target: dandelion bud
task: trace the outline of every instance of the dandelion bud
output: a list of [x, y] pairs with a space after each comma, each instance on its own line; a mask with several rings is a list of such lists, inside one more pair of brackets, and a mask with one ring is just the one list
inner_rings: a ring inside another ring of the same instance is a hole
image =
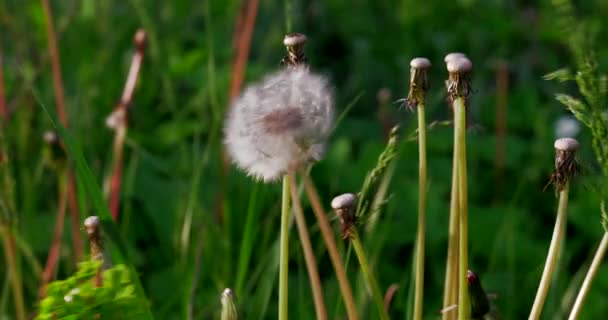
[[410, 79], [410, 88], [407, 100], [409, 108], [411, 108], [420, 103], [423, 103], [427, 91], [429, 86], [427, 71], [431, 66], [431, 62], [427, 58], [419, 57], [411, 60], [410, 64], [411, 68]]
[[96, 260], [103, 261], [103, 252], [102, 254], [103, 247], [101, 233], [101, 222], [98, 216], [90, 216], [85, 219], [84, 224], [84, 228], [90, 243], [91, 251], [91, 259]]
[[450, 77], [446, 83], [449, 98], [454, 99], [457, 97], [467, 97], [471, 91], [470, 86], [470, 74], [472, 70], [472, 62], [465, 56], [455, 56], [448, 58], [446, 55], [446, 66]]
[[580, 146], [579, 142], [573, 138], [560, 138], [555, 141], [554, 146], [556, 151], [555, 160], [555, 171], [552, 176], [552, 180], [560, 191], [564, 188], [567, 182], [575, 175], [578, 170], [578, 164], [576, 163], [575, 154]]
[[307, 40], [306, 35], [299, 33], [292, 33], [285, 35], [283, 43], [286, 47], [288, 54], [282, 61], [282, 63], [291, 66], [295, 66], [301, 64], [306, 63], [306, 59], [303, 48]]
[[237, 320], [238, 316], [236, 306], [234, 300], [234, 296], [233, 292], [230, 288], [226, 288], [223, 292], [221, 298], [222, 309], [221, 312], [221, 320]]
[[337, 216], [339, 217], [342, 228], [342, 235], [344, 239], [350, 238], [354, 230], [353, 228], [357, 221], [356, 215], [357, 198], [354, 194], [350, 193], [346, 193], [338, 196], [333, 199], [331, 203], [331, 207], [335, 210]]
[[451, 52], [453, 53], [449, 53], [444, 57], [444, 61], [446, 64], [450, 61], [456, 58], [462, 58], [462, 57], [466, 58], [466, 54], [459, 52]]
[[328, 82], [324, 77], [312, 73], [302, 67], [286, 68], [266, 77], [261, 84], [249, 86], [241, 96], [235, 100], [226, 118], [224, 132], [225, 136], [224, 141], [232, 160], [249, 175], [266, 182], [277, 180], [291, 169], [320, 160], [324, 152], [324, 144], [333, 124], [333, 94]]

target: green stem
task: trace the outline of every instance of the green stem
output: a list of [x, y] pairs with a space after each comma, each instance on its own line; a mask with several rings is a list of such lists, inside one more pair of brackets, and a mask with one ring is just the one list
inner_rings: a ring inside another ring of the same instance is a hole
[[469, 320], [471, 311], [469, 302], [467, 278], [468, 262], [468, 221], [467, 176], [466, 143], [466, 106], [464, 97], [456, 97], [454, 104], [454, 110], [456, 117], [456, 131], [457, 137], [458, 163], [458, 178], [459, 228], [459, 242], [458, 246], [459, 256], [458, 272], [459, 276], [458, 295], [458, 320]]
[[568, 320], [574, 320], [579, 318], [579, 314], [588, 292], [595, 277], [598, 271], [606, 251], [608, 247], [608, 232], [605, 232], [603, 236], [599, 246], [594, 257], [591, 265], [581, 287], [574, 304]]
[[536, 320], [540, 318], [542, 310], [551, 282], [553, 271], [558, 262], [558, 258], [561, 244], [562, 244], [565, 232], [565, 228], [564, 227], [567, 222], [567, 212], [569, 189], [569, 182], [567, 182], [562, 191], [560, 191], [558, 208], [556, 221], [548, 254], [541, 279], [530, 315], [528, 320]]
[[3, 241], [7, 265], [10, 276], [9, 277], [11, 283], [15, 305], [16, 319], [19, 320], [25, 320], [26, 316], [25, 307], [23, 298], [22, 281], [19, 269], [18, 270], [14, 237], [9, 226], [0, 224], [0, 232]]
[[379, 319], [384, 320], [389, 320], [388, 314], [384, 306], [383, 297], [378, 284], [370, 269], [366, 255], [362, 245], [357, 231], [354, 231], [351, 240], [352, 244], [360, 265], [366, 284], [372, 295], [374, 301], [378, 310], [379, 315]]
[[279, 277], [279, 297], [278, 320], [288, 320], [288, 262], [289, 258], [288, 245], [289, 236], [288, 234], [290, 214], [290, 191], [288, 178], [286, 175], [283, 179], [282, 201], [281, 212], [280, 246]]
[[424, 282], [424, 267], [425, 259], [424, 255], [425, 249], [425, 223], [426, 201], [427, 169], [426, 146], [426, 132], [425, 109], [424, 104], [420, 103], [417, 108], [418, 114], [418, 130], [419, 152], [419, 186], [418, 209], [418, 222], [416, 242], [415, 292], [414, 307], [414, 320], [421, 320], [423, 312]]
[[[459, 194], [458, 189], [459, 185], [458, 174], [458, 151], [456, 147], [458, 138], [456, 131], [456, 117], [454, 117], [454, 134], [452, 179], [450, 208], [449, 229], [448, 248], [444, 289], [444, 299], [443, 308], [449, 308], [457, 303], [458, 283], [458, 265], [459, 257], [458, 253], [459, 231]], [[455, 319], [456, 313], [447, 311], [443, 313], [443, 320]]]

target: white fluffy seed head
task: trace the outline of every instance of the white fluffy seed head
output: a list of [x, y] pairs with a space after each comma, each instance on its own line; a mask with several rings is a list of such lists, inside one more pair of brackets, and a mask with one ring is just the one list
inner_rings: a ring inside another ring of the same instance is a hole
[[579, 142], [576, 139], [572, 138], [561, 138], [556, 140], [554, 144], [554, 148], [559, 151], [568, 151], [572, 152], [577, 150], [580, 146]]
[[320, 160], [324, 152], [324, 144], [333, 123], [333, 94], [328, 82], [324, 77], [312, 73], [303, 67], [283, 69], [268, 76], [259, 84], [247, 87], [242, 95], [235, 100], [228, 113], [224, 130], [226, 147], [233, 161], [249, 175], [266, 182], [277, 180], [292, 167]]

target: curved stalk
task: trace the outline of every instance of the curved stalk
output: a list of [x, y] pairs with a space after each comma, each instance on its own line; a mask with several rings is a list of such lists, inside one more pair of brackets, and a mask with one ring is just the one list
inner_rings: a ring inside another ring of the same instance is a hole
[[549, 250], [541, 279], [530, 315], [528, 320], [536, 320], [540, 318], [542, 310], [551, 282], [553, 271], [558, 262], [558, 258], [561, 244], [563, 240], [565, 231], [564, 227], [567, 222], [567, 211], [569, 188], [569, 182], [566, 182], [564, 188], [560, 191], [558, 208], [556, 221]]
[[319, 223], [319, 227], [325, 243], [338, 280], [339, 285], [342, 295], [349, 320], [357, 320], [359, 319], [353, 297], [352, 290], [347, 278], [345, 270], [338, 252], [334, 236], [326, 214], [322, 206], [317, 192], [312, 183], [312, 181], [307, 174], [303, 174], [304, 185], [315, 215]]
[[281, 218], [280, 237], [280, 249], [279, 272], [279, 296], [278, 319], [281, 320], [288, 320], [288, 258], [289, 253], [288, 249], [290, 206], [290, 195], [288, 178], [286, 175], [283, 179], [282, 194]]
[[587, 294], [596, 275], [602, 262], [604, 256], [608, 247], [608, 232], [605, 232], [600, 243], [587, 274], [584, 279], [580, 290], [570, 313], [569, 320], [574, 320], [578, 319], [583, 304], [586, 298]]
[[425, 259], [424, 255], [425, 249], [425, 223], [426, 201], [427, 168], [426, 149], [426, 134], [425, 107], [423, 103], [419, 103], [417, 107], [418, 119], [419, 160], [419, 185], [418, 208], [418, 221], [416, 242], [415, 279], [414, 320], [421, 320], [423, 312], [424, 280], [424, 269]]
[[316, 319], [323, 320], [327, 320], [327, 314], [322, 292], [321, 283], [317, 267], [317, 263], [314, 254], [310, 240], [303, 211], [295, 181], [295, 176], [292, 171], [288, 176], [291, 194], [291, 200], [293, 204], [295, 220], [300, 238], [310, 282], [314, 303], [316, 315]]

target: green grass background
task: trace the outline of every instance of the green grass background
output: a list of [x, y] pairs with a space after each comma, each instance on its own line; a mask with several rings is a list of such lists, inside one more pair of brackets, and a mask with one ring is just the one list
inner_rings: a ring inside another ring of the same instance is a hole
[[[277, 247], [281, 184], [257, 184], [232, 166], [226, 180], [221, 180], [221, 142], [223, 115], [227, 107], [233, 55], [233, 34], [240, 3], [234, 0], [168, 1], [69, 0], [52, 2], [60, 50], [71, 133], [82, 146], [89, 165], [100, 182], [110, 171], [113, 133], [103, 125], [121, 94], [132, 53], [132, 35], [141, 26], [149, 32], [149, 45], [133, 103], [125, 154], [121, 215], [118, 227], [126, 242], [157, 319], [184, 319], [189, 301], [193, 301], [195, 319], [209, 319], [219, 316], [221, 290], [227, 287], [235, 288], [240, 313], [247, 319], [275, 319], [277, 304]], [[573, 87], [542, 80], [542, 75], [573, 63], [550, 1], [357, 1], [293, 1], [291, 13], [292, 29], [309, 35], [306, 52], [313, 69], [328, 76], [336, 87], [338, 112], [355, 100], [353, 108], [331, 137], [327, 158], [313, 168], [312, 173], [326, 207], [334, 195], [358, 190], [385, 143], [386, 125], [401, 123], [404, 138], [415, 129], [415, 114], [399, 108], [399, 102], [380, 108], [376, 98], [379, 89], [388, 88], [394, 102], [407, 95], [410, 58], [426, 55], [434, 64], [430, 76], [432, 86], [427, 106], [427, 120], [448, 120], [452, 115], [445, 101], [443, 55], [454, 50], [467, 53], [475, 65], [469, 115], [471, 129], [468, 138], [471, 266], [480, 276], [487, 291], [497, 295], [495, 302], [505, 320], [526, 318], [532, 303], [551, 236], [556, 206], [555, 193], [543, 190], [553, 168], [555, 120], [568, 113], [552, 96], [558, 92], [575, 92]], [[0, 4], [0, 38], [6, 95], [12, 115], [4, 129], [15, 206], [19, 254], [28, 311], [35, 311], [39, 281], [33, 265], [44, 263], [51, 239], [57, 204], [57, 173], [45, 165], [43, 132], [52, 129], [51, 122], [34, 97], [34, 89], [48, 108], [55, 108], [43, 12], [39, 1], [3, 0]], [[374, 230], [362, 236], [382, 290], [394, 283], [400, 286], [390, 312], [395, 319], [407, 319], [417, 201], [417, 143], [403, 138], [389, 190], [390, 198]], [[439, 125], [428, 133], [429, 178], [426, 264], [425, 319], [436, 319], [441, 305], [445, 260], [451, 172], [452, 127]], [[571, 300], [563, 297], [576, 291], [601, 235], [599, 198], [581, 182], [573, 186], [563, 261], [546, 304], [543, 319], [561, 319]], [[260, 1], [246, 73], [246, 84], [277, 68], [284, 53], [285, 3], [281, 1]], [[314, 319], [311, 293], [296, 231], [290, 236], [290, 314], [293, 319]], [[503, 180], [496, 180], [496, 76], [500, 62], [510, 67]], [[330, 317], [344, 318], [337, 283], [312, 214], [307, 215]], [[599, 0], [576, 3], [578, 18], [588, 20], [595, 33], [595, 44], [602, 68], [608, 61], [607, 31], [602, 21], [608, 13], [608, 3]], [[580, 319], [601, 319], [607, 314], [608, 270], [601, 268]], [[375, 317], [356, 265], [352, 260], [348, 270], [364, 320]], [[4, 256], [0, 260], [0, 319], [14, 314]], [[75, 270], [70, 231], [67, 220], [57, 278], [65, 278]], [[595, 173], [589, 133], [583, 128], [579, 138], [583, 146], [579, 156]], [[95, 212], [88, 199], [81, 210], [82, 218]], [[220, 224], [215, 214], [220, 205], [226, 215]], [[221, 191], [226, 195], [221, 204], [216, 201]], [[185, 242], [181, 241], [185, 229], [191, 231]], [[243, 233], [249, 222], [252, 234]]]

